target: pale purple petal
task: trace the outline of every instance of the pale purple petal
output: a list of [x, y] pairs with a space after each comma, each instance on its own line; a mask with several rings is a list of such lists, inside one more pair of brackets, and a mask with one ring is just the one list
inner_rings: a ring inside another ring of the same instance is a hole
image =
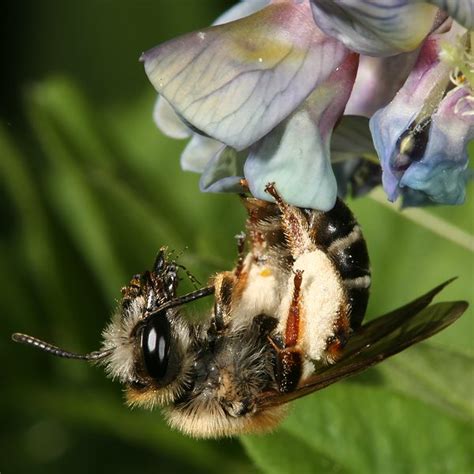
[[318, 209], [326, 211], [333, 207], [337, 196], [337, 185], [330, 161], [330, 141], [333, 127], [342, 113], [351, 90], [355, 76], [357, 65], [357, 55], [351, 55], [340, 68], [332, 74], [324, 84], [319, 85], [307, 100], [287, 119], [251, 148], [244, 169], [251, 193], [259, 199], [272, 200], [265, 191], [266, 183], [275, 182], [280, 193], [285, 200], [295, 206]]
[[406, 80], [416, 62], [419, 52], [419, 48], [414, 51], [400, 54], [388, 57], [381, 57], [361, 56], [357, 75], [353, 90], [345, 111], [346, 115], [359, 115], [370, 118], [377, 110], [387, 105], [394, 97]]
[[207, 165], [216, 154], [225, 147], [225, 145], [215, 140], [195, 133], [192, 138], [182, 152], [180, 161], [182, 169], [186, 171], [190, 171], [199, 173], [203, 172]]
[[[165, 134], [171, 138], [180, 139], [191, 137], [192, 132], [176, 113], [167, 101], [163, 97], [159, 96], [155, 104], [153, 115], [154, 120], [159, 129]], [[217, 25], [231, 22], [254, 13], [260, 10], [269, 4], [271, 0], [243, 0], [232, 7], [220, 16], [214, 21], [213, 25]], [[186, 149], [182, 158], [182, 163], [184, 163], [184, 169], [189, 170], [187, 152]], [[211, 159], [215, 152], [214, 151], [209, 159]], [[190, 147], [194, 149], [194, 144]], [[195, 166], [191, 164], [191, 169]]]
[[153, 112], [153, 118], [158, 128], [166, 135], [172, 138], [179, 139], [187, 138], [191, 136], [192, 132], [181, 120], [167, 101], [163, 97], [159, 96], [157, 99]]
[[308, 2], [275, 2], [258, 12], [240, 20], [189, 34], [163, 44], [143, 54], [145, 69], [152, 83], [182, 117], [199, 130], [238, 150], [244, 149], [265, 135], [302, 103], [316, 86], [327, 79], [331, 72], [341, 64], [349, 52], [342, 44], [324, 35], [314, 24]]
[[415, 0], [311, 0], [314, 19], [317, 25], [327, 34], [338, 39], [351, 49], [365, 55], [374, 56], [387, 56], [414, 50], [430, 31], [436, 16], [437, 10], [434, 6]]

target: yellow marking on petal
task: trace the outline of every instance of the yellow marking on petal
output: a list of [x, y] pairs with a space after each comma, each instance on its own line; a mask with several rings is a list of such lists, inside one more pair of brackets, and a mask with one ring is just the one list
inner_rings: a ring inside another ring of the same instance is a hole
[[307, 52], [308, 45], [305, 41], [301, 46], [287, 38], [295, 37], [292, 35], [287, 35], [285, 31], [279, 31], [273, 27], [279, 22], [278, 18], [291, 13], [296, 16], [301, 16], [302, 22], [305, 18], [300, 11], [295, 13], [294, 9], [283, 3], [271, 5], [255, 14], [240, 20], [239, 28], [228, 28], [227, 35], [232, 35], [233, 41], [230, 54], [239, 61], [252, 63], [255, 62], [265, 65], [265, 68], [271, 68], [282, 60], [291, 53], [292, 60], [299, 62]]
[[272, 273], [270, 269], [266, 268], [265, 268], [258, 274], [263, 277], [268, 277], [272, 275]]
[[[265, 63], [266, 68], [271, 67], [282, 60], [291, 51], [292, 47], [291, 43], [276, 40], [266, 41], [267, 37], [254, 38], [249, 38], [251, 32], [247, 35], [245, 31], [240, 31], [238, 35], [235, 35], [234, 45], [231, 54], [240, 61], [245, 62], [257, 62], [261, 64]], [[292, 58], [297, 60], [306, 53], [302, 50], [299, 52], [301, 53]]]

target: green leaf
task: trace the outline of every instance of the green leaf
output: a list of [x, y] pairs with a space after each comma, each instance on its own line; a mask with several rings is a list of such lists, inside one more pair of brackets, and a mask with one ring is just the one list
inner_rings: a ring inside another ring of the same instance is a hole
[[379, 370], [388, 389], [402, 393], [435, 406], [449, 415], [455, 416], [462, 420], [474, 421], [474, 357], [457, 353], [436, 345], [419, 344], [386, 364], [380, 366]]
[[268, 435], [260, 435], [246, 436], [242, 437], [242, 441], [248, 453], [263, 472], [270, 474], [284, 474], [297, 472], [299, 474], [311, 474], [319, 472], [340, 474], [352, 472], [339, 464], [337, 454], [329, 455], [320, 450], [305, 438], [304, 431], [294, 433], [289, 430], [280, 430], [276, 433]]

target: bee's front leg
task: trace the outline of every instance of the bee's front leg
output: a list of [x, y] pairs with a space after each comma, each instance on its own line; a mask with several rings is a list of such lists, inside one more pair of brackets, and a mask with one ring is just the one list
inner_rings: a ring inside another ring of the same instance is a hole
[[237, 279], [241, 276], [244, 267], [245, 251], [246, 236], [245, 232], [242, 232], [235, 236], [237, 242], [238, 258], [236, 267], [234, 270], [234, 274]]
[[219, 332], [223, 331], [228, 326], [231, 317], [233, 293], [236, 282], [236, 277], [234, 272], [229, 272], [222, 272], [216, 275], [213, 284], [215, 291], [215, 298], [213, 322], [215, 329]]
[[281, 213], [281, 224], [283, 228], [290, 252], [292, 256], [295, 260], [301, 255], [314, 249], [315, 246], [310, 236], [308, 222], [302, 211], [298, 207], [292, 206], [285, 202], [281, 196], [277, 191], [274, 183], [268, 183], [264, 190], [273, 197]]

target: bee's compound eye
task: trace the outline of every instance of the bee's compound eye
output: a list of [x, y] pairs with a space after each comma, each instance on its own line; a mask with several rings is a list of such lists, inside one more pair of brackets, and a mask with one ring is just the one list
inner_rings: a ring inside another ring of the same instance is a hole
[[169, 321], [165, 314], [160, 313], [152, 316], [145, 326], [142, 335], [141, 345], [143, 354], [144, 365], [148, 375], [152, 378], [158, 381], [162, 380], [165, 376], [167, 372], [170, 348], [171, 330]]

